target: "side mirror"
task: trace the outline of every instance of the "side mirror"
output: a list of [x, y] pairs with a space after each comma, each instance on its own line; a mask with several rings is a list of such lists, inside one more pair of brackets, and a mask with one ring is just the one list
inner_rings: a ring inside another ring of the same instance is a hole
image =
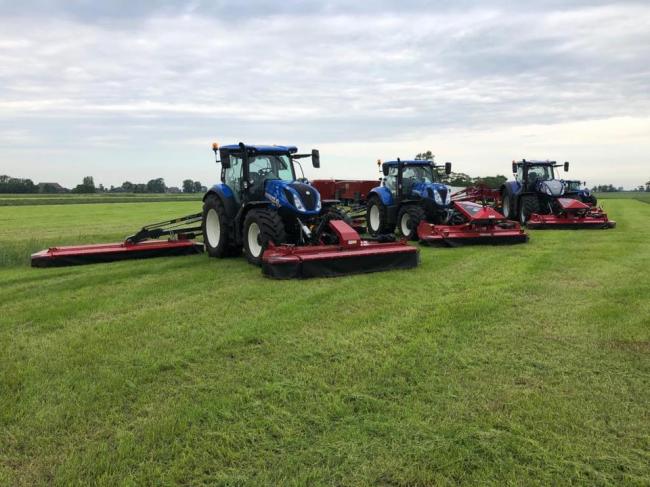
[[517, 173], [517, 165], [514, 161], [512, 164], [512, 173], [515, 174]]
[[230, 156], [226, 153], [227, 154], [222, 154], [221, 161], [222, 168], [227, 169], [231, 167], [230, 158]]
[[567, 172], [569, 171], [569, 162], [567, 161], [568, 162], [564, 162], [564, 171]]
[[319, 150], [317, 149], [312, 149], [311, 154], [312, 164], [314, 168], [320, 168], [320, 159]]
[[382, 171], [384, 176], [387, 177], [389, 173], [389, 168], [387, 164], [383, 164], [382, 167]]
[[445, 174], [450, 175], [452, 171], [452, 163], [450, 162], [446, 162], [445, 165]]

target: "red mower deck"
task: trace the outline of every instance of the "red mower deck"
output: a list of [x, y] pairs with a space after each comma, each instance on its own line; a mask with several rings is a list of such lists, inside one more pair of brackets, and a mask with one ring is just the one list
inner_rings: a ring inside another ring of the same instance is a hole
[[541, 214], [533, 213], [526, 225], [532, 229], [601, 229], [614, 228], [617, 222], [608, 219], [607, 215], [600, 207], [592, 207], [580, 201], [570, 198], [558, 198], [557, 201], [560, 211], [556, 214]]
[[333, 245], [298, 246], [289, 245], [271, 246], [264, 252], [262, 262], [262, 271], [267, 276], [280, 279], [322, 277], [331, 277], [357, 273], [365, 273], [397, 269], [408, 269], [416, 267], [419, 263], [419, 250], [403, 241], [382, 242], [363, 240], [353, 228], [341, 220], [333, 220], [328, 223], [338, 236], [339, 244]]
[[203, 252], [203, 244], [190, 240], [147, 240], [137, 243], [122, 242], [117, 243], [54, 247], [35, 253], [31, 255], [31, 267], [50, 267], [67, 266], [109, 262], [122, 260], [169, 256], [196, 254]]
[[528, 241], [528, 236], [520, 225], [516, 222], [510, 221], [492, 207], [467, 201], [454, 201], [454, 208], [466, 218], [467, 222], [459, 225], [437, 225], [423, 221], [418, 225], [417, 232], [419, 240], [426, 244], [433, 245], [438, 244], [453, 247], [467, 245], [486, 244], [499, 245], [524, 243]]

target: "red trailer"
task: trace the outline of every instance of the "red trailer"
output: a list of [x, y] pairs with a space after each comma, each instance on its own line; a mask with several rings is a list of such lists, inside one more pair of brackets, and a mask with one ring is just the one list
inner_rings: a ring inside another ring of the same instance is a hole
[[322, 199], [334, 199], [346, 203], [364, 203], [370, 191], [381, 184], [379, 180], [346, 180], [325, 179], [321, 180], [314, 180], [310, 182], [320, 193]]

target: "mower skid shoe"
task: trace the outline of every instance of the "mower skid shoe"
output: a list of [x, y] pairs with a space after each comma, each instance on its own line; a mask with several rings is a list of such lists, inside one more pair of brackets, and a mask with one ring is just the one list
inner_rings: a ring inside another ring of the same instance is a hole
[[262, 273], [269, 277], [279, 279], [324, 277], [333, 277], [353, 274], [415, 268], [419, 263], [419, 250], [404, 241], [379, 243], [362, 240], [357, 232], [343, 221], [335, 220], [328, 223], [339, 236], [339, 244], [333, 245], [299, 246], [284, 245], [271, 247], [265, 251], [262, 261]]
[[124, 260], [197, 254], [204, 252], [204, 245], [190, 240], [170, 240], [166, 241], [156, 240], [148, 240], [132, 244], [126, 242], [118, 243], [57, 247], [50, 248], [31, 255], [31, 267], [56, 267], [102, 263]]

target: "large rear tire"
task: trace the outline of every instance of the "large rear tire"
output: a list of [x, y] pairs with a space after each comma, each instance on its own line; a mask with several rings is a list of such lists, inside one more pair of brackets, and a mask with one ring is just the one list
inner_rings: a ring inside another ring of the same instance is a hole
[[246, 217], [244, 223], [243, 234], [244, 252], [248, 261], [252, 264], [260, 266], [262, 262], [262, 257], [264, 252], [268, 247], [271, 242], [275, 245], [279, 245], [286, 242], [286, 233], [283, 221], [276, 211], [267, 209], [254, 209], [249, 212]]
[[219, 258], [234, 254], [236, 250], [231, 244], [230, 239], [231, 231], [230, 233], [231, 224], [226, 214], [224, 206], [216, 195], [211, 195], [206, 198], [203, 205], [202, 226], [203, 238], [206, 250], [209, 256]]
[[425, 211], [420, 206], [414, 205], [405, 205], [399, 210], [397, 221], [398, 233], [408, 240], [418, 240], [417, 229], [418, 225], [426, 216]]
[[519, 219], [520, 225], [525, 225], [533, 213], [539, 213], [539, 204], [537, 196], [523, 196], [520, 201]]
[[367, 206], [366, 218], [367, 222], [367, 232], [374, 236], [376, 235], [390, 233], [392, 229], [388, 228], [388, 217], [386, 208], [378, 197], [374, 196], [369, 199]]

